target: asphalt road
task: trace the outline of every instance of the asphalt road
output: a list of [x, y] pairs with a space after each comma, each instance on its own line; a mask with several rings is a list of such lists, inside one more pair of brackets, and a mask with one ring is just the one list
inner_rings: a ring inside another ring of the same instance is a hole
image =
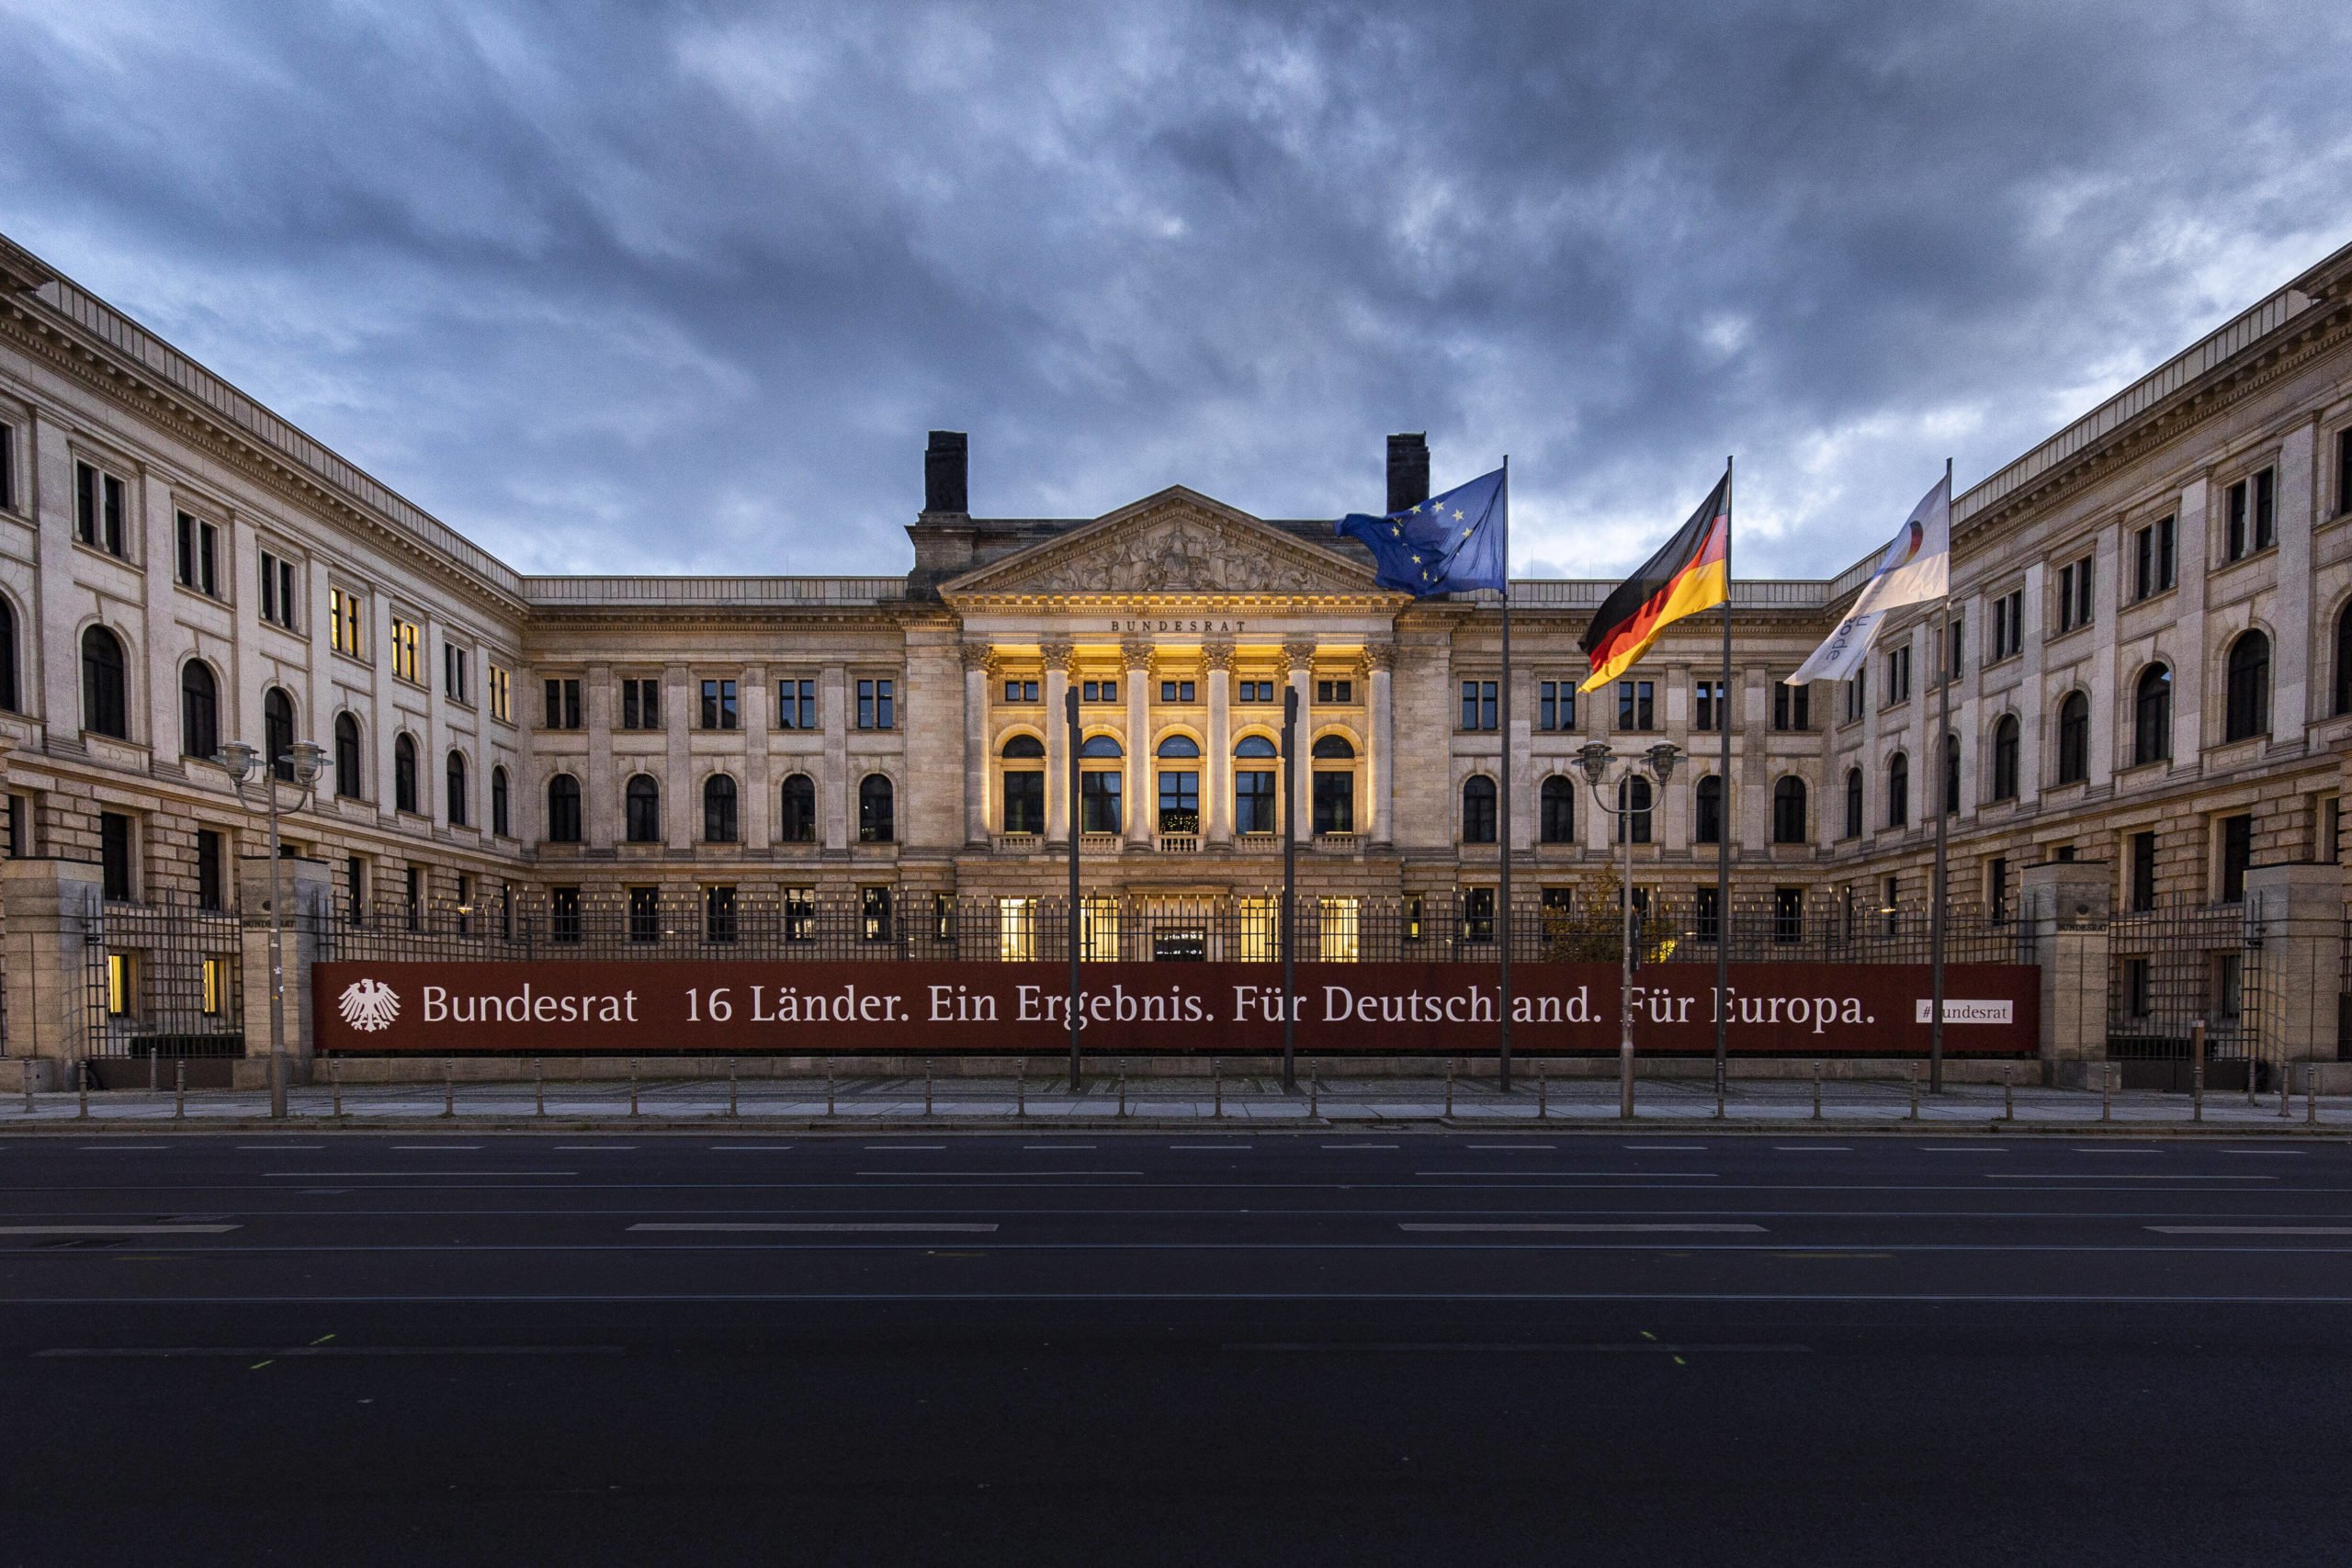
[[2352, 1143], [1441, 1133], [684, 1137], [349, 1134], [0, 1139], [0, 1562], [1840, 1563], [2341, 1563], [2352, 1555], [2338, 1476], [2352, 1429]]

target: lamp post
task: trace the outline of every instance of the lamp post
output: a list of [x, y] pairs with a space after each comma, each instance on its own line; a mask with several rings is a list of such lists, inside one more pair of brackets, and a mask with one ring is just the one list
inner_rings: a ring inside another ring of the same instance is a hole
[[256, 749], [239, 741], [223, 745], [212, 760], [227, 773], [242, 805], [251, 809], [247, 785], [257, 783], [264, 792], [268, 831], [271, 977], [270, 981], [271, 1051], [269, 1079], [271, 1118], [283, 1120], [288, 1112], [288, 1066], [285, 1043], [279, 816], [277, 765], [285, 765], [300, 792], [296, 809], [306, 800], [322, 772], [325, 752], [314, 742], [297, 741], [275, 761], [266, 760]]
[[[1616, 818], [1623, 868], [1620, 889], [1622, 916], [1621, 964], [1620, 1118], [1632, 1119], [1634, 1100], [1633, 1013], [1631, 996], [1634, 967], [1631, 818], [1636, 814], [1631, 806], [1614, 807], [1604, 794], [1602, 786], [1614, 755], [1608, 745], [1595, 740], [1581, 748], [1577, 758], [1600, 808]], [[1637, 769], [1644, 769], [1656, 779], [1661, 791], [1672, 774], [1680, 753], [1675, 745], [1662, 742], [1653, 746], [1620, 779], [1630, 779]]]

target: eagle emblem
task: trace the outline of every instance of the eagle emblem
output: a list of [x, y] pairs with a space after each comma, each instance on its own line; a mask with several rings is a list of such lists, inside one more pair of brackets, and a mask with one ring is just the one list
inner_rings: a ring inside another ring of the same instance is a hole
[[387, 1029], [398, 1017], [400, 1005], [397, 994], [389, 985], [372, 978], [362, 978], [346, 987], [340, 995], [338, 1005], [341, 1017], [347, 1025], [359, 1032], [372, 1033]]

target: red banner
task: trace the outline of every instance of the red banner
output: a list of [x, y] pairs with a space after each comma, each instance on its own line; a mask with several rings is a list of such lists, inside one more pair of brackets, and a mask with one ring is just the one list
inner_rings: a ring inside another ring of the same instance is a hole
[[[322, 1054], [1023, 1055], [1059, 1052], [1067, 1047], [1068, 970], [1057, 964], [657, 962], [328, 963], [313, 967], [315, 1043]], [[1496, 1048], [1499, 973], [1491, 964], [1307, 963], [1297, 965], [1295, 1044], [1317, 1053], [1474, 1055]], [[1238, 963], [1104, 963], [1082, 966], [1080, 1045], [1090, 1053], [1263, 1055], [1280, 1050], [1283, 1007], [1278, 965]], [[1922, 1055], [1929, 1044], [1928, 966], [1734, 963], [1725, 1006], [1730, 1050], [1753, 1055]], [[1614, 1052], [1619, 1039], [1620, 973], [1607, 963], [1532, 963], [1513, 965], [1513, 1050], [1556, 1054]], [[2038, 970], [2030, 965], [1957, 964], [1947, 967], [1945, 1050], [1955, 1055], [2031, 1055], [2039, 1048]], [[1638, 971], [1631, 1000], [1636, 1048], [1648, 1053], [1712, 1053], [1715, 1032], [1715, 969], [1710, 964], [1662, 964]]]

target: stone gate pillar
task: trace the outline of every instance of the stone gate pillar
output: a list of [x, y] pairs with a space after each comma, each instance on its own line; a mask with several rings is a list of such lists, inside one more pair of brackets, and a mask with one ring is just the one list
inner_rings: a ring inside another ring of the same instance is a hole
[[2064, 1087], [2086, 1086], [2091, 1065], [2105, 1066], [2107, 1049], [2111, 869], [2105, 862], [2079, 861], [2031, 865], [2023, 870], [2020, 918], [2030, 921], [2034, 959], [2040, 969], [2041, 1050], [2046, 1081]]
[[[36, 1089], [57, 1089], [67, 1084], [69, 1066], [91, 1055], [88, 921], [101, 908], [102, 870], [97, 864], [56, 858], [0, 859], [0, 909], [6, 909], [6, 1055], [34, 1061]], [[18, 1089], [22, 1068], [12, 1062], [0, 1082], [0, 1091]]]
[[[2259, 1052], [2265, 1060], [2290, 1064], [2335, 1060], [2337, 1054], [2336, 1026], [2345, 912], [2343, 867], [2335, 864], [2303, 863], [2249, 867], [2245, 892], [2251, 921], [2261, 941], [2257, 998]], [[2302, 1075], [2293, 1075], [2300, 1089]]]
[[[279, 862], [279, 890], [285, 901], [283, 923], [284, 1024], [290, 1085], [307, 1083], [314, 1039], [310, 975], [332, 912], [331, 870], [323, 861], [287, 856]], [[240, 860], [240, 908], [243, 912], [241, 978], [245, 1056], [234, 1067], [235, 1084], [241, 1088], [266, 1087], [271, 1049], [271, 947], [269, 862], [266, 854]]]

